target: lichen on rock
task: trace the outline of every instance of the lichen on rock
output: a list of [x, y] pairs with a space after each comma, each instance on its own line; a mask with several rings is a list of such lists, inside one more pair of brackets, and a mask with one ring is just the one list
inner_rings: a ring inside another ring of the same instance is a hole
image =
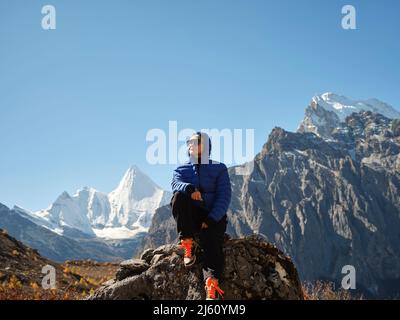
[[[142, 253], [140, 259], [134, 259], [123, 262], [114, 280], [107, 282], [92, 294], [88, 299], [95, 300], [111, 299], [116, 300], [146, 299], [157, 300], [197, 300], [205, 298], [204, 284], [201, 269], [202, 255], [201, 250], [197, 250], [198, 260], [192, 268], [185, 268], [183, 264], [183, 252], [177, 244], [167, 244], [154, 249], [148, 249]], [[278, 249], [266, 241], [255, 236], [238, 239], [230, 239], [226, 237], [224, 244], [224, 251], [225, 261], [224, 270], [220, 285], [225, 292], [224, 299], [231, 300], [258, 299], [304, 299], [297, 271], [290, 258], [286, 256]]]

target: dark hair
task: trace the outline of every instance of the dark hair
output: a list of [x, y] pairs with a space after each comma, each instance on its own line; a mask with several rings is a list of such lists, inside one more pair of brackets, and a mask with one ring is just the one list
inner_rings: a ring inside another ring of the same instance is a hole
[[204, 138], [208, 138], [209, 146], [209, 154], [211, 154], [212, 147], [211, 140], [211, 139], [208, 134], [204, 132], [199, 131], [195, 133], [200, 136], [200, 141], [204, 136]]

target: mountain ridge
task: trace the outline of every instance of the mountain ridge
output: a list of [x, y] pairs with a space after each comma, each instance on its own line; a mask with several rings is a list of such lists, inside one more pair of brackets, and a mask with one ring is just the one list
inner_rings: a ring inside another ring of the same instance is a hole
[[35, 212], [15, 207], [28, 216], [32, 221], [62, 235], [65, 229], [75, 229], [93, 238], [98, 237], [112, 240], [133, 238], [138, 234], [147, 231], [152, 215], [157, 207], [161, 206], [169, 201], [170, 193], [162, 189], [156, 184], [136, 166], [131, 166], [124, 175], [116, 189], [107, 194], [86, 186], [76, 191], [72, 196], [66, 191], [62, 192], [52, 204], [46, 209]]
[[345, 122], [347, 116], [349, 116], [353, 113], [358, 113], [364, 111], [369, 111], [381, 114], [387, 118], [393, 119], [400, 118], [400, 112], [390, 105], [375, 98], [371, 98], [366, 100], [355, 100], [336, 94], [329, 92], [323, 94], [314, 96], [305, 111], [305, 117], [300, 123], [297, 129], [297, 132], [311, 132], [325, 139], [332, 139], [332, 133], [336, 128], [341, 127], [341, 124]]

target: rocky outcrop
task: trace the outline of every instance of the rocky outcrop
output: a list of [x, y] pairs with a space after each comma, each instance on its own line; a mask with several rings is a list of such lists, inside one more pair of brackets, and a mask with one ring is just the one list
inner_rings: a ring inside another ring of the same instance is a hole
[[[201, 269], [201, 252], [197, 251], [198, 261], [192, 268], [185, 268], [183, 264], [183, 251], [175, 244], [162, 245], [156, 249], [149, 249], [144, 252], [139, 259], [134, 259], [123, 262], [114, 280], [107, 282], [88, 298], [92, 300], [117, 299], [177, 299], [196, 300], [205, 298], [204, 284]], [[232, 240], [226, 238], [224, 245], [225, 266], [220, 286], [225, 292], [225, 299], [304, 299], [297, 271], [291, 260], [275, 247], [256, 236]]]
[[311, 132], [319, 136], [326, 138], [331, 138], [333, 130], [340, 125], [340, 119], [336, 113], [332, 111], [328, 110], [324, 108], [314, 100], [313, 100], [307, 108], [305, 112], [305, 116], [303, 120], [299, 125], [298, 132], [302, 133], [307, 132]]

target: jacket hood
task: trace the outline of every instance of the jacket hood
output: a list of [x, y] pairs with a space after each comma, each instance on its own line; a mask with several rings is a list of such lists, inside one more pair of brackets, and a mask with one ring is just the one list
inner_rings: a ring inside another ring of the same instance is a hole
[[[194, 139], [200, 140], [200, 143], [204, 145], [206, 148], [208, 143], [208, 158], [207, 158], [208, 160], [211, 153], [212, 147], [211, 139], [208, 134], [204, 132], [199, 131], [195, 133], [190, 137], [190, 140], [196, 140]], [[192, 158], [189, 154], [189, 152], [188, 151], [188, 155], [191, 160], [192, 160]]]

